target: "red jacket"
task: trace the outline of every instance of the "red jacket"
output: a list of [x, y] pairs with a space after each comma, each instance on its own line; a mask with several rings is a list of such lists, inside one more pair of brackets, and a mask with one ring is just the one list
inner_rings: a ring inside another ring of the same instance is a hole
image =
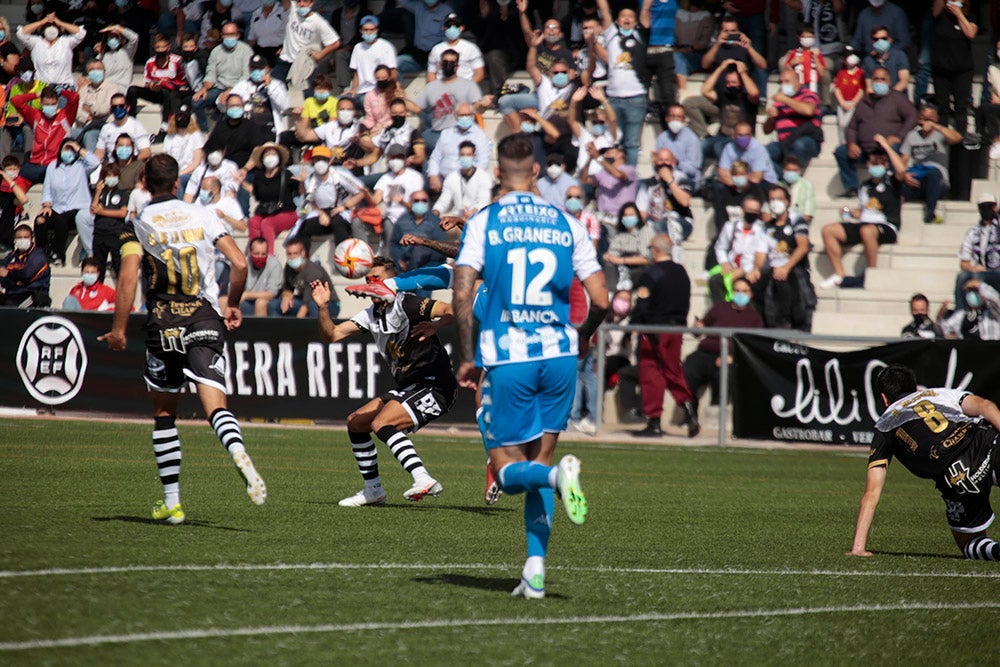
[[65, 108], [58, 110], [55, 116], [50, 119], [45, 117], [43, 113], [29, 104], [40, 96], [32, 92], [15, 96], [11, 101], [20, 116], [33, 130], [34, 141], [28, 161], [34, 164], [47, 165], [55, 161], [59, 155], [61, 144], [70, 133], [70, 129], [76, 118], [80, 96], [72, 90], [65, 89], [60, 93], [67, 101]]
[[77, 299], [83, 311], [114, 311], [116, 302], [116, 291], [117, 290], [99, 281], [89, 288], [81, 281], [70, 290], [69, 295]]

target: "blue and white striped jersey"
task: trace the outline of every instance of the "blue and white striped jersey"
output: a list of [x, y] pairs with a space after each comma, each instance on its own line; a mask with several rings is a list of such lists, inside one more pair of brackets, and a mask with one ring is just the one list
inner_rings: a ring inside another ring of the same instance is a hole
[[577, 334], [569, 319], [569, 290], [574, 275], [583, 280], [601, 270], [593, 244], [581, 223], [532, 193], [512, 192], [468, 219], [456, 264], [479, 270], [486, 286], [485, 303], [477, 305], [477, 312], [481, 313], [478, 351], [483, 367], [576, 355], [578, 351]]

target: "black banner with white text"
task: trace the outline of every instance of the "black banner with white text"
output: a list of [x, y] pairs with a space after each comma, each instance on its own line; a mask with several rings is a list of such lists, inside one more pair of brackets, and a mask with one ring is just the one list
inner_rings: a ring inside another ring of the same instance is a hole
[[[241, 418], [286, 418], [343, 421], [350, 412], [395, 386], [368, 334], [331, 344], [320, 343], [316, 319], [245, 318], [241, 327], [227, 334], [226, 365], [230, 409]], [[142, 375], [145, 363], [143, 323], [146, 315], [133, 315], [129, 321], [127, 350], [112, 353], [97, 337], [110, 329], [113, 315], [101, 313], [64, 313], [2, 309], [0, 317], [0, 406], [48, 408], [58, 410], [149, 415], [152, 406]], [[475, 423], [474, 392], [459, 389], [454, 407], [438, 423]], [[186, 417], [203, 416], [196, 397], [181, 400], [180, 414]], [[441, 340], [450, 350], [455, 341], [454, 330], [444, 330]], [[194, 387], [189, 384], [184, 393], [193, 393]]]
[[1000, 343], [952, 340], [916, 340], [890, 344], [849, 352], [833, 352], [756, 335], [741, 334], [734, 337], [733, 435], [740, 438], [858, 445], [872, 442], [874, 423], [886, 408], [874, 384], [877, 370], [891, 363], [900, 363], [913, 368], [920, 386], [961, 388], [1000, 403]]

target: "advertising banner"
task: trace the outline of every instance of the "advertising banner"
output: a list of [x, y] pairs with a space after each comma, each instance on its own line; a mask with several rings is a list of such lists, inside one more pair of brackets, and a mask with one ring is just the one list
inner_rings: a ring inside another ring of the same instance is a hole
[[[338, 422], [367, 401], [396, 386], [367, 333], [330, 345], [319, 341], [317, 321], [279, 318], [246, 318], [240, 328], [227, 334], [226, 361], [230, 409], [240, 418], [292, 418]], [[112, 353], [97, 337], [110, 330], [113, 315], [101, 313], [61, 313], [4, 309], [0, 329], [0, 405], [7, 407], [32, 407], [59, 410], [149, 415], [152, 405], [141, 373], [145, 365], [143, 324], [146, 315], [133, 315], [129, 322], [127, 350]], [[474, 394], [469, 390], [459, 390], [454, 407], [436, 423], [475, 423]], [[181, 401], [180, 414], [186, 417], [203, 416], [196, 395]], [[440, 338], [450, 351], [455, 341], [455, 330], [445, 330]], [[194, 385], [188, 385], [185, 392], [194, 394]]]
[[761, 336], [740, 334], [734, 337], [733, 434], [739, 438], [813, 442], [835, 444], [868, 444], [872, 440], [874, 423], [886, 407], [874, 385], [877, 370], [891, 363], [899, 363], [912, 367], [921, 386], [965, 389], [995, 401], [1000, 401], [1000, 344], [993, 342], [947, 340], [915, 340], [879, 346], [852, 352], [832, 352]]

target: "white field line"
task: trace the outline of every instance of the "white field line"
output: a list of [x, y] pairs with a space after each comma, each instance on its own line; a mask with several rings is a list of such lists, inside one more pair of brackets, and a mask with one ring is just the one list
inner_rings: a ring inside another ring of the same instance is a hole
[[[381, 570], [515, 570], [520, 566], [511, 564], [455, 563], [318, 563], [235, 564], [221, 563], [215, 564], [137, 565], [82, 568], [57, 568], [33, 570], [14, 570], [0, 571], [0, 579], [28, 577], [73, 576], [127, 573], [201, 571], [221, 572], [226, 571]], [[888, 572], [884, 571], [757, 569], [655, 568], [549, 566], [548, 570], [618, 574], [666, 574], [689, 575], [747, 576], [889, 577], [910, 578], [969, 578], [1000, 579], [1000, 572]]]
[[136, 642], [291, 634], [349, 633], [372, 631], [526, 625], [584, 625], [614, 623], [629, 623], [786, 617], [826, 614], [923, 611], [1000, 609], [1000, 602], [968, 603], [904, 603], [895, 604], [807, 607], [768, 610], [759, 609], [707, 612], [650, 613], [630, 615], [582, 616], [555, 618], [537, 618], [519, 617], [472, 619], [451, 619], [393, 622], [375, 622], [344, 624], [295, 625], [228, 628], [213, 628], [113, 635], [98, 635], [0, 643], [0, 651], [9, 651], [132, 643]]

